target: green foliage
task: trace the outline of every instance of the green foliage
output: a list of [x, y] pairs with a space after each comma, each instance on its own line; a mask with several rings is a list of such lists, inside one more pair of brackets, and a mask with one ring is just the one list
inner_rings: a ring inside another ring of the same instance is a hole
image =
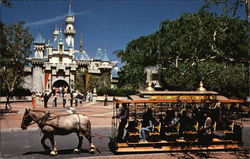
[[81, 71], [77, 71], [75, 78], [75, 89], [78, 90], [83, 93], [85, 90], [85, 78], [86, 72]]
[[12, 7], [12, 3], [11, 3], [7, 0], [0, 0], [0, 7], [2, 3], [3, 5], [8, 7]]
[[89, 91], [93, 92], [94, 88], [98, 89], [96, 90], [103, 88], [110, 88], [111, 83], [110, 72], [104, 72], [100, 75], [102, 76], [95, 75], [91, 75], [90, 77], [89, 84]]
[[248, 34], [249, 22], [236, 18], [232, 18], [227, 16], [209, 12], [202, 8], [197, 13], [187, 14], [183, 14], [179, 19], [171, 21], [167, 20], [162, 22], [159, 30], [153, 34], [133, 40], [129, 43], [124, 51], [119, 51], [115, 52], [118, 57], [127, 64], [122, 69], [120, 76], [120, 81], [125, 84], [120, 86], [128, 86], [131, 88], [138, 88], [144, 85], [145, 81], [144, 68], [148, 66], [157, 66], [159, 69], [159, 79], [162, 86], [170, 90], [195, 90], [198, 86], [199, 81], [203, 81], [208, 90], [218, 91], [224, 95], [231, 96], [245, 97], [247, 94], [246, 84], [248, 83], [247, 67], [249, 58], [249, 36]]
[[[30, 90], [29, 89], [21, 88], [23, 87], [19, 87], [15, 88], [11, 94], [13, 96], [30, 96], [31, 94]], [[0, 92], [0, 96], [7, 96], [9, 92], [8, 91], [6, 88], [4, 90], [3, 88]]]
[[16, 24], [8, 24], [6, 25], [2, 23], [0, 23], [0, 60], [1, 60], [0, 65], [0, 69], [1, 89], [6, 89], [11, 93], [17, 86], [21, 84], [22, 80], [22, 78], [25, 74], [24, 67], [27, 66], [28, 62], [27, 58], [31, 52], [30, 50], [30, 46], [32, 42], [32, 35], [28, 33], [28, 28], [23, 28], [24, 22], [20, 22]]
[[[250, 17], [250, 1], [248, 0], [229, 0], [231, 1], [226, 0], [220, 1], [222, 0], [205, 0], [207, 4], [206, 3], [206, 7], [211, 8], [219, 8], [222, 12], [224, 14], [230, 16], [237, 16], [238, 13], [240, 9], [238, 8], [243, 7], [245, 8], [245, 14], [249, 19]], [[239, 14], [241, 14], [240, 12]]]
[[111, 76], [110, 72], [106, 72], [102, 73], [102, 74], [99, 80], [99, 84], [98, 88], [107, 87], [109, 88], [111, 85]]
[[104, 88], [97, 89], [97, 95], [104, 96], [102, 95], [115, 96], [127, 96], [132, 95], [136, 93], [136, 91], [132, 89], [120, 88], [113, 89], [109, 87], [102, 87]]
[[90, 77], [89, 84], [89, 89], [91, 92], [95, 89], [93, 88], [99, 88], [99, 86], [100, 76], [95, 75], [91, 75]]

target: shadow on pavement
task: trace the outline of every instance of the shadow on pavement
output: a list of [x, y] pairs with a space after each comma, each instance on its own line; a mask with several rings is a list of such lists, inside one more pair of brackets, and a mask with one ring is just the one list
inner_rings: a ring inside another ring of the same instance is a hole
[[[76, 153], [75, 151], [74, 153], [74, 149], [65, 149], [63, 150], [58, 150], [58, 155], [62, 155], [73, 154], [85, 153], [89, 153], [89, 151], [87, 150], [81, 150], [81, 151]], [[34, 154], [49, 155], [50, 153], [51, 152], [43, 151], [32, 151], [30, 152], [26, 152], [22, 155], [34, 155]]]

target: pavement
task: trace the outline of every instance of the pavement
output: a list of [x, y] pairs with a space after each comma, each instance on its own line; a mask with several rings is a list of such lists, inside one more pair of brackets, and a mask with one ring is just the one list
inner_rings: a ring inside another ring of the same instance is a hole
[[[63, 108], [62, 103], [62, 101], [59, 97], [57, 107], [52, 107], [52, 104], [49, 100], [48, 104], [48, 108], [44, 108], [43, 102], [41, 99], [37, 99], [36, 102], [36, 107], [32, 109], [32, 106], [31, 102], [17, 102], [11, 103], [13, 113], [4, 113], [4, 114], [0, 116], [0, 118], [1, 126], [0, 124], [1, 131], [16, 131], [21, 130], [20, 125], [21, 127], [21, 123], [25, 109], [31, 108], [30, 109], [42, 110], [57, 114], [66, 114], [68, 113], [69, 103], [70, 102], [66, 103], [66, 108]], [[104, 106], [104, 102], [83, 102], [81, 106], [78, 102], [78, 107], [75, 107], [74, 103], [72, 108], [76, 109], [76, 113], [82, 114], [88, 116], [91, 122], [93, 128], [94, 127], [111, 127], [112, 113], [113, 103], [111, 102], [108, 103], [108, 106]], [[34, 124], [29, 127], [29, 129], [38, 129], [37, 125]], [[0, 108], [2, 109], [6, 108], [4, 103], [0, 103]]]

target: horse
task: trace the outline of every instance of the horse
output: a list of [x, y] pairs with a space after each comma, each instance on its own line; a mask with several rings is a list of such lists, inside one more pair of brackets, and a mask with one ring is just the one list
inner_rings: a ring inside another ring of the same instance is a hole
[[[75, 114], [56, 115], [47, 111], [37, 110], [33, 110], [29, 109], [25, 109], [25, 112], [22, 120], [21, 127], [24, 131], [25, 128], [26, 130], [29, 125], [35, 124], [34, 123], [38, 124], [39, 127], [43, 133], [43, 136], [41, 140], [41, 143], [45, 151], [50, 151], [50, 155], [58, 155], [57, 150], [55, 146], [54, 135], [67, 135], [73, 132], [77, 134], [79, 141], [77, 148], [74, 149], [74, 152], [80, 152], [82, 144], [83, 136], [85, 136], [89, 142], [89, 150], [90, 154], [95, 152], [95, 147], [92, 140], [91, 129], [91, 124], [89, 118], [86, 116], [75, 113]], [[45, 140], [48, 138], [50, 141], [52, 146], [51, 148], [45, 144]]]

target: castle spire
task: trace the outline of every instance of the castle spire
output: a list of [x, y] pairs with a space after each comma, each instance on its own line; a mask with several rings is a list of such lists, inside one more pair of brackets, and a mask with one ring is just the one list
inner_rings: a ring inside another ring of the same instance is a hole
[[80, 43], [80, 45], [79, 52], [83, 52], [83, 36], [81, 32]]
[[75, 18], [74, 16], [71, 7], [72, 9], [71, 4], [71, 0], [69, 0], [69, 9], [68, 14], [65, 20], [66, 25], [64, 31], [64, 32], [66, 39], [67, 44], [72, 46], [74, 50], [74, 37], [76, 30], [75, 32], [74, 26], [74, 22]]
[[69, 0], [69, 5], [68, 16], [73, 16], [71, 5], [71, 0]]

